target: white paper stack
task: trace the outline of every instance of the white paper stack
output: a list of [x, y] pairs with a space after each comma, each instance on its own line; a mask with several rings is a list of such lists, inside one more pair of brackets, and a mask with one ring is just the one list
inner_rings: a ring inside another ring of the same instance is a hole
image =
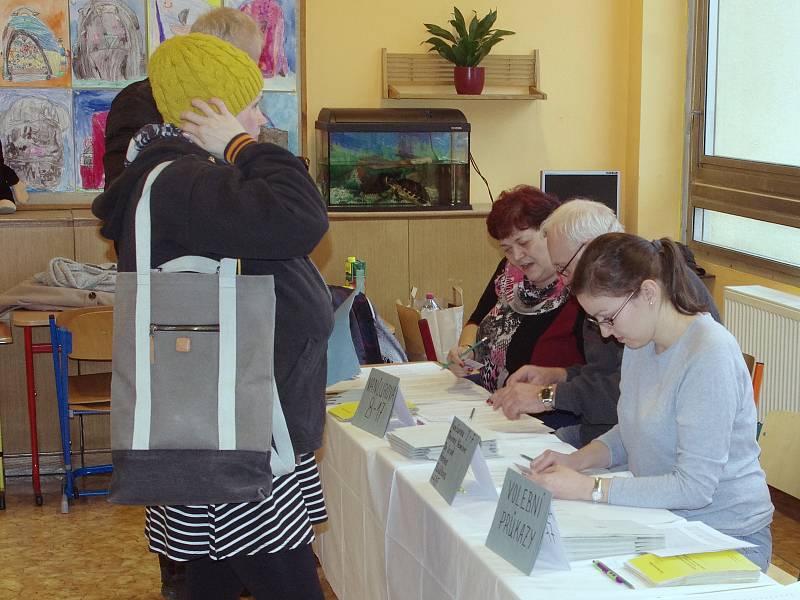
[[572, 561], [610, 556], [648, 552], [665, 547], [665, 532], [631, 521], [623, 520], [584, 520], [559, 523], [561, 535], [568, 559]]
[[[431, 423], [424, 425], [397, 428], [387, 434], [387, 439], [392, 449], [407, 458], [423, 460], [438, 460], [450, 428], [450, 423]], [[484, 457], [489, 458], [498, 456], [496, 433], [481, 427], [470, 426], [481, 438], [481, 449]]]

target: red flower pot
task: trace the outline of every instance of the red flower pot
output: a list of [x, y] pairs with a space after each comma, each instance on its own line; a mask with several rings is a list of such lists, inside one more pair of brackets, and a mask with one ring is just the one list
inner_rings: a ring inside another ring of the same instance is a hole
[[485, 76], [484, 67], [466, 67], [454, 66], [454, 81], [456, 90], [458, 94], [469, 95], [480, 95], [483, 89]]

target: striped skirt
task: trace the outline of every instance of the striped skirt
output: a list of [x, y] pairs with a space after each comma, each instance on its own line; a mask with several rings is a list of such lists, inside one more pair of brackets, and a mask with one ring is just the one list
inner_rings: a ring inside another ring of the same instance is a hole
[[251, 555], [262, 551], [272, 553], [287, 549], [293, 549], [311, 543], [315, 537], [311, 525], [327, 521], [327, 516], [319, 474], [313, 452], [300, 456], [294, 473], [274, 478], [271, 496], [260, 502], [187, 506], [150, 506], [146, 508], [145, 532], [149, 540], [150, 550], [164, 555], [173, 560], [186, 561], [208, 556], [213, 559], [220, 560], [236, 555]]

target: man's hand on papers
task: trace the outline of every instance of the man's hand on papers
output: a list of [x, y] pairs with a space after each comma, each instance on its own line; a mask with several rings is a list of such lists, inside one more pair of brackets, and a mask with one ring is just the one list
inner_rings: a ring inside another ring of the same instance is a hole
[[539, 398], [539, 393], [543, 386], [526, 383], [518, 383], [514, 384], [509, 384], [497, 391], [486, 401], [493, 406], [494, 410], [501, 409], [506, 417], [511, 420], [517, 420], [521, 414], [532, 413], [539, 413], [549, 410]]
[[544, 367], [533, 365], [525, 365], [509, 376], [506, 385], [511, 385], [517, 383], [527, 383], [536, 384], [540, 386], [561, 383], [566, 381], [566, 369], [559, 367]]

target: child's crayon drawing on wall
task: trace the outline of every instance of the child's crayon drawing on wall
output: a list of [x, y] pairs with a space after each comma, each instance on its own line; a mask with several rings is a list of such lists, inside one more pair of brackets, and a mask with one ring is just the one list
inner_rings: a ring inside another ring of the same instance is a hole
[[73, 83], [74, 87], [123, 87], [133, 81], [146, 77], [146, 48], [144, 3], [139, 0], [70, 0], [70, 21], [72, 56]]
[[74, 196], [82, 204], [104, 187], [105, 126], [111, 102], [121, 88], [147, 77], [148, 56], [167, 38], [188, 33], [195, 20], [208, 11], [224, 5], [241, 11], [253, 18], [263, 34], [264, 47], [257, 63], [264, 77], [262, 108], [269, 119], [259, 139], [288, 147], [295, 155], [302, 152], [299, 69], [302, 11], [297, 0], [0, 0], [0, 141], [4, 146], [6, 163], [17, 172], [32, 192], [46, 192], [31, 195], [30, 204], [60, 202], [51, 192], [93, 192]]
[[265, 79], [264, 90], [295, 91], [297, 83], [297, 13], [295, 0], [226, 0], [226, 5], [237, 8], [254, 19], [264, 35], [264, 46], [259, 61], [259, 66]]
[[70, 90], [38, 89], [34, 90], [7, 90], [0, 94], [0, 132], [6, 163], [17, 172], [18, 176], [25, 181], [31, 191], [53, 191], [58, 192], [74, 190], [74, 163]]
[[151, 54], [162, 42], [176, 35], [188, 34], [194, 21], [203, 14], [214, 8], [221, 6], [221, 0], [148, 0], [148, 46]]
[[0, 5], [0, 25], [2, 29], [0, 52], [2, 56], [2, 70], [0, 74], [0, 86], [67, 87], [70, 82], [69, 55], [70, 55], [67, 10], [67, 4], [54, 2], [50, 0], [4, 0]]
[[105, 151], [105, 137], [106, 121], [112, 100], [116, 96], [116, 91], [90, 90], [75, 90], [73, 94], [73, 111], [74, 123], [75, 151], [77, 166], [76, 178], [77, 188], [81, 190], [101, 190], [104, 186], [104, 173], [103, 158]]
[[[286, 132], [287, 149], [296, 155], [300, 153], [299, 126], [299, 117], [298, 98], [296, 94], [283, 92], [265, 92], [259, 105], [268, 120], [266, 125], [274, 134], [280, 131]], [[269, 140], [276, 144], [276, 140]]]

